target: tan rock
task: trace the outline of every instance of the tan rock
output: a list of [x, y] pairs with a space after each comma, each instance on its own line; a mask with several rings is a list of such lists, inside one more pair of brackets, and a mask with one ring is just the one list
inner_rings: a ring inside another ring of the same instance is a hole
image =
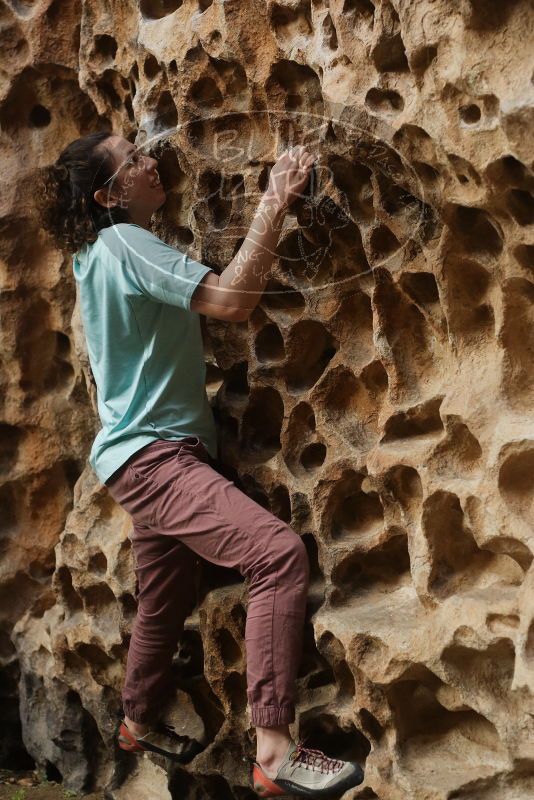
[[314, 193], [287, 215], [266, 293], [247, 323], [229, 324], [203, 319], [208, 397], [219, 414], [221, 459], [237, 470], [249, 493], [303, 535], [313, 572], [294, 731], [332, 754], [365, 762], [366, 782], [352, 796], [385, 800], [527, 800], [534, 795], [534, 531], [534, 366], [533, 8], [529, 1], [271, 0], [266, 3], [154, 0], [125, 4], [56, 1], [1, 3], [0, 151], [3, 167], [0, 212], [0, 376], [2, 407], [0, 446], [0, 670], [9, 695], [0, 726], [0, 758], [19, 752], [18, 717], [24, 746], [41, 768], [77, 792], [104, 790], [114, 799], [187, 800], [244, 794], [254, 744], [246, 697], [246, 584], [206, 571], [201, 606], [188, 620], [174, 662], [178, 687], [167, 720], [207, 745], [187, 768], [173, 768], [154, 755], [137, 760], [116, 750], [115, 732], [136, 588], [128, 536], [132, 522], [97, 481], [86, 459], [99, 422], [70, 262], [54, 250], [34, 212], [35, 174], [75, 138], [104, 126], [129, 137], [161, 136], [160, 173], [169, 187], [167, 203], [152, 221], [155, 234], [219, 270], [227, 266], [248, 226], [277, 152], [301, 140], [319, 155]]

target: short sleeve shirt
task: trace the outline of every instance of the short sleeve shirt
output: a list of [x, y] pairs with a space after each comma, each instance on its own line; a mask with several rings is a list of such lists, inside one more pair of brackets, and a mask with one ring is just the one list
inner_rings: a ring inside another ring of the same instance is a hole
[[191, 295], [209, 268], [164, 242], [146, 229], [133, 223], [118, 223], [101, 230], [95, 243], [86, 243], [73, 257], [73, 266], [89, 360], [97, 388], [98, 412], [102, 425], [92, 445], [89, 461], [102, 484], [139, 449], [157, 439], [173, 440], [192, 435], [199, 437], [212, 457], [217, 458], [216, 426], [205, 387], [206, 366], [204, 359], [199, 314], [190, 310]]

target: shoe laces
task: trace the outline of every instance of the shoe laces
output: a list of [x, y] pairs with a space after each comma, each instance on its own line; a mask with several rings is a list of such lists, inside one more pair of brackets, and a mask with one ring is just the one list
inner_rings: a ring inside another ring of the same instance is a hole
[[304, 747], [304, 741], [297, 741], [297, 748], [293, 753], [291, 757], [295, 763], [301, 762], [307, 770], [309, 766], [313, 770], [317, 770], [326, 775], [330, 772], [335, 773], [339, 771], [343, 768], [345, 762], [341, 760], [328, 757], [321, 750]]

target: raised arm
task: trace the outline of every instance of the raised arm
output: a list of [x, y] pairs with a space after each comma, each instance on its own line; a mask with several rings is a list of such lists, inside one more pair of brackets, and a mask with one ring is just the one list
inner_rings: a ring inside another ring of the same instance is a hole
[[235, 321], [246, 320], [259, 301], [268, 279], [285, 213], [305, 186], [315, 159], [303, 146], [296, 146], [280, 156], [271, 170], [268, 187], [259, 204], [245, 240], [231, 262], [219, 276], [213, 271], [207, 274], [197, 286], [191, 298], [191, 310], [214, 318]]

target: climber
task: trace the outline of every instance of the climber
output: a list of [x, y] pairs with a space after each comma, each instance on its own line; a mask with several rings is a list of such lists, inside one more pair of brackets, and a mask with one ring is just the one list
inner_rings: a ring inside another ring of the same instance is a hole
[[247, 690], [252, 725], [256, 727], [256, 760], [250, 764], [253, 789], [264, 798], [285, 795], [322, 797], [339, 794], [364, 780], [359, 764], [330, 757], [291, 738], [289, 726], [295, 719], [295, 683], [299, 664], [309, 576], [308, 558], [302, 539], [291, 527], [247, 496], [233, 481], [226, 478], [218, 461], [215, 422], [205, 389], [205, 370], [199, 314], [228, 322], [246, 320], [262, 297], [285, 213], [307, 184], [315, 157], [302, 146], [292, 147], [276, 159], [247, 235], [233, 259], [220, 275], [150, 233], [151, 218], [167, 199], [155, 159], [119, 135], [99, 131], [73, 141], [47, 170], [43, 185], [43, 223], [60, 249], [71, 255], [90, 365], [97, 388], [98, 413], [102, 424], [88, 457], [97, 477], [133, 520], [131, 539], [137, 582], [137, 614], [132, 631], [122, 695], [124, 717], [118, 731], [119, 748], [137, 753], [153, 751], [176, 761], [190, 761], [199, 748], [164, 721], [164, 706], [172, 696], [172, 659], [184, 623], [194, 604], [194, 572], [198, 558], [240, 571], [249, 581], [246, 628]]

